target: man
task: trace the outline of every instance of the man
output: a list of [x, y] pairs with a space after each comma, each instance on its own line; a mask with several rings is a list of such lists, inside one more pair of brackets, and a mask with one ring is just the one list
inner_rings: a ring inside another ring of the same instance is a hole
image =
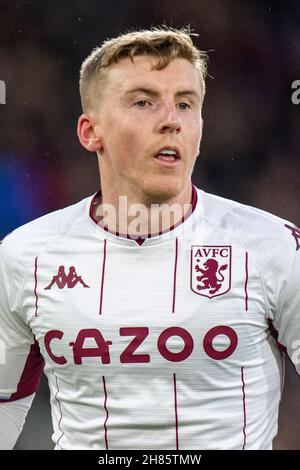
[[270, 449], [277, 430], [278, 409], [283, 382], [282, 355], [269, 327], [279, 332], [278, 342], [286, 348], [299, 370], [300, 310], [300, 232], [291, 224], [265, 212], [205, 193], [191, 184], [191, 177], [202, 135], [201, 109], [205, 91], [205, 57], [193, 44], [188, 31], [163, 29], [130, 33], [108, 41], [91, 53], [82, 66], [80, 84], [83, 112], [78, 124], [78, 136], [83, 146], [98, 155], [102, 191], [73, 206], [43, 217], [16, 230], [4, 240], [0, 249], [1, 269], [0, 335], [2, 347], [0, 390], [1, 448], [12, 448], [21, 428], [35, 392], [44, 363], [50, 387], [55, 449]]

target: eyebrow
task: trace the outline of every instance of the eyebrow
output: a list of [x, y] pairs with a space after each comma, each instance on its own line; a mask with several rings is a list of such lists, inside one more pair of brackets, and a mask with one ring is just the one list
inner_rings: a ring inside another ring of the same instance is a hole
[[[137, 93], [142, 93], [146, 94], [150, 96], [159, 97], [160, 93], [150, 88], [141, 87], [137, 87], [129, 90], [124, 93], [127, 95], [129, 95]], [[182, 90], [178, 91], [175, 95], [175, 97], [188, 96], [194, 97], [199, 99], [200, 101], [200, 97], [199, 93], [194, 90], [190, 90], [188, 89], [186, 90]]]

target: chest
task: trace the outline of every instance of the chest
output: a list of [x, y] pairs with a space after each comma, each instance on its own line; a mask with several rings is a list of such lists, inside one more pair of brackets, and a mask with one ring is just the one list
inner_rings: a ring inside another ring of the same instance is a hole
[[215, 360], [223, 360], [233, 356], [238, 347], [244, 349], [249, 346], [249, 330], [252, 345], [265, 333], [265, 304], [262, 280], [249, 254], [239, 245], [225, 239], [208, 244], [200, 240], [180, 240], [176, 239], [162, 246], [153, 246], [143, 249], [122, 248], [116, 245], [100, 244], [89, 249], [85, 246], [67, 249], [58, 257], [57, 251], [45, 253], [37, 259], [33, 279], [26, 284], [27, 293], [24, 305], [24, 314], [45, 356], [57, 365], [76, 364], [126, 364], [130, 366], [144, 364], [175, 363], [184, 367], [185, 361], [199, 360], [203, 357]]

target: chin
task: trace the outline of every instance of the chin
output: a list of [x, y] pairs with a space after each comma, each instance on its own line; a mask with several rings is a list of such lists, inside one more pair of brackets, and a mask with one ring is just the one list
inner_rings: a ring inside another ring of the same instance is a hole
[[154, 181], [148, 180], [146, 184], [142, 188], [143, 192], [146, 194], [148, 199], [150, 203], [162, 203], [165, 201], [175, 198], [181, 193], [184, 187], [183, 182], [177, 179], [173, 178], [159, 178]]

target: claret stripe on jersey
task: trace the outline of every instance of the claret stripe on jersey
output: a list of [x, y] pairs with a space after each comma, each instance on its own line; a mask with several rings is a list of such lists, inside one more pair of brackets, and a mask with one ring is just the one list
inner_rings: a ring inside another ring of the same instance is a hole
[[176, 450], [179, 450], [179, 439], [178, 422], [178, 418], [177, 399], [177, 394], [176, 379], [176, 375], [177, 374], [173, 373], [174, 392], [174, 398], [175, 416], [176, 435]]
[[246, 251], [245, 260], [245, 310], [248, 311], [248, 254]]
[[102, 266], [102, 274], [101, 279], [100, 298], [100, 302], [99, 311], [99, 315], [102, 315], [103, 293], [104, 289], [105, 267], [106, 263], [106, 249], [107, 241], [105, 238], [104, 243], [103, 259]]
[[244, 371], [244, 367], [242, 367], [241, 370], [242, 389], [243, 397], [243, 415], [244, 419], [243, 426], [243, 431], [244, 439], [243, 446], [243, 450], [245, 450], [246, 442], [246, 401], [245, 390]]
[[104, 406], [106, 413], [106, 418], [104, 423], [105, 439], [105, 445], [107, 451], [108, 449], [108, 444], [107, 427], [107, 423], [109, 415], [108, 409], [107, 406], [107, 391], [105, 378], [103, 375], [102, 379], [103, 381], [104, 399]]
[[38, 301], [37, 286], [38, 280], [37, 282], [37, 277], [38, 257], [36, 257], [35, 260], [34, 276], [35, 282], [34, 288], [35, 302], [35, 316], [39, 315], [38, 314]]
[[174, 268], [173, 287], [173, 298], [172, 309], [172, 313], [175, 313], [175, 306], [176, 290], [177, 272], [178, 253], [178, 237], [176, 237], [175, 244], [175, 259]]
[[59, 408], [60, 416], [58, 424], [58, 428], [61, 433], [61, 434], [56, 443], [56, 446], [59, 446], [59, 442], [64, 435], [64, 433], [61, 428], [62, 416], [61, 403], [59, 399], [58, 400], [59, 389], [58, 384], [58, 380], [54, 373], [55, 379], [57, 391], [55, 396], [55, 400], [57, 401]]

